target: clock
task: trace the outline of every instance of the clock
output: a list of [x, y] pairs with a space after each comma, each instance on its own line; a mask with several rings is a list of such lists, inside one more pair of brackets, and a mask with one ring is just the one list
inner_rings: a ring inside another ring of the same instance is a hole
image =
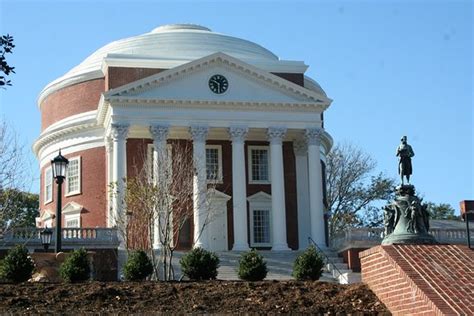
[[210, 78], [208, 83], [210, 90], [216, 94], [221, 94], [227, 91], [229, 85], [228, 81], [224, 76], [219, 74], [216, 74], [211, 77]]

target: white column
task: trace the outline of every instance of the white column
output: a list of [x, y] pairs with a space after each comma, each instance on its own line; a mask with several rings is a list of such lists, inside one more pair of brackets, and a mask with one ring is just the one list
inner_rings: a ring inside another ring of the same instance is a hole
[[308, 128], [305, 132], [305, 137], [307, 141], [308, 149], [308, 163], [309, 185], [311, 228], [311, 237], [320, 247], [325, 247], [324, 209], [323, 198], [322, 173], [320, 158], [320, 140], [323, 130], [319, 128]]
[[[154, 184], [158, 186], [158, 190], [164, 189], [164, 171], [165, 164], [167, 163], [167, 139], [169, 131], [169, 125], [154, 125], [149, 127], [149, 130], [153, 138], [154, 151], [153, 154], [153, 178]], [[160, 227], [160, 217], [159, 210], [155, 210], [153, 227], [153, 249], [161, 249], [161, 236], [165, 231], [166, 227]]]
[[233, 194], [232, 198], [233, 202], [233, 216], [234, 238], [234, 244], [232, 250], [237, 251], [245, 251], [249, 249], [247, 237], [247, 216], [246, 183], [245, 161], [244, 146], [244, 142], [248, 131], [248, 127], [230, 127], [229, 132], [232, 142], [232, 184]]
[[112, 137], [106, 137], [105, 140], [106, 155], [107, 163], [107, 187], [108, 191], [107, 198], [107, 227], [114, 227], [113, 214], [113, 198], [111, 192], [112, 192], [113, 174], [112, 176], [113, 166], [113, 142]]
[[115, 188], [115, 191], [113, 195], [113, 217], [112, 221], [115, 226], [119, 224], [124, 223], [126, 219], [124, 214], [122, 213], [125, 207], [125, 203], [124, 199], [125, 195], [125, 180], [127, 175], [126, 156], [126, 139], [128, 134], [129, 126], [128, 124], [111, 124], [111, 135], [113, 143], [112, 164], [113, 168], [112, 173], [112, 181]]
[[190, 132], [193, 142], [193, 161], [195, 173], [193, 179], [193, 203], [194, 217], [193, 215], [194, 223], [194, 247], [208, 248], [207, 241], [207, 230], [205, 226], [208, 219], [206, 200], [207, 183], [206, 176], [206, 153], [205, 148], [208, 131], [208, 126], [190, 126]]
[[270, 142], [270, 156], [271, 178], [271, 186], [272, 208], [271, 212], [272, 222], [272, 245], [273, 243], [272, 250], [289, 250], [287, 242], [286, 225], [286, 215], [285, 198], [284, 177], [283, 156], [282, 145], [282, 140], [286, 133], [286, 128], [278, 127], [271, 127], [266, 131]]
[[297, 203], [298, 225], [298, 231], [299, 249], [305, 249], [308, 245], [308, 239], [311, 235], [310, 215], [308, 177], [308, 163], [307, 146], [304, 140], [293, 141], [293, 147], [295, 155], [295, 159], [297, 194]]

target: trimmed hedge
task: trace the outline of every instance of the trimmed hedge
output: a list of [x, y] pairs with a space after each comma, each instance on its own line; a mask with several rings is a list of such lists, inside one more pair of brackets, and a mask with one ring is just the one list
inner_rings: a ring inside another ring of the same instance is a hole
[[193, 249], [185, 255], [180, 259], [180, 263], [182, 271], [190, 280], [205, 280], [216, 279], [218, 272], [217, 270], [219, 266], [220, 262], [218, 256], [214, 253], [198, 247]]
[[79, 248], [81, 249], [75, 250], [68, 255], [65, 260], [61, 265], [59, 271], [62, 279], [67, 282], [79, 282], [88, 280], [90, 277], [90, 268], [89, 261], [87, 255], [87, 251], [83, 248]]
[[31, 278], [35, 266], [33, 261], [29, 255], [28, 250], [22, 245], [16, 245], [15, 247], [11, 248], [8, 252], [6, 256], [0, 263], [0, 279], [4, 279], [11, 282], [16, 283], [25, 282]]
[[296, 259], [294, 263], [292, 276], [298, 280], [318, 280], [321, 276], [323, 272], [324, 264], [324, 260], [323, 256], [319, 253], [313, 245], [311, 245], [300, 255]]
[[243, 254], [242, 255], [239, 261], [238, 275], [240, 279], [250, 281], [259, 281], [263, 280], [266, 276], [268, 271], [266, 264], [262, 255], [258, 254], [258, 252], [253, 248], [252, 250]]
[[145, 279], [153, 273], [153, 266], [151, 261], [147, 255], [143, 250], [139, 250], [132, 253], [128, 258], [127, 262], [124, 267], [123, 271], [125, 280], [130, 281], [140, 281]]

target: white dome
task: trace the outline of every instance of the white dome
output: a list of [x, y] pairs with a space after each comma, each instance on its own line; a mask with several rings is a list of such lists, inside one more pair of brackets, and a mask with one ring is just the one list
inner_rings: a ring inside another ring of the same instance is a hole
[[[115, 41], [102, 47], [64, 75], [50, 83], [41, 91], [38, 101], [39, 105], [50, 93], [67, 86], [92, 79], [103, 77], [101, 66], [106, 56], [133, 59], [151, 59], [167, 63], [181, 64], [210, 55], [217, 52], [221, 52], [254, 65], [270, 65], [274, 67], [285, 63], [270, 51], [255, 43], [242, 39], [214, 32], [203, 26], [192, 24], [170, 24], [157, 27], [148, 33]], [[322, 90], [317, 84], [313, 85], [313, 91]], [[300, 67], [306, 67], [302, 61]]]
[[[183, 63], [207, 56], [217, 52], [222, 52], [236, 58], [248, 61], [257, 61], [278, 62], [278, 57], [268, 50], [257, 44], [246, 40], [213, 32], [205, 27], [192, 24], [171, 24], [158, 27], [148, 33], [115, 41], [99, 49], [63, 76], [55, 80], [46, 86], [40, 94], [40, 102], [48, 94], [56, 90], [52, 87], [59, 85], [61, 87], [98, 77], [97, 72], [101, 70], [102, 61], [109, 54], [127, 55], [131, 57], [149, 58], [167, 60], [181, 60]], [[96, 74], [91, 76], [91, 72]]]

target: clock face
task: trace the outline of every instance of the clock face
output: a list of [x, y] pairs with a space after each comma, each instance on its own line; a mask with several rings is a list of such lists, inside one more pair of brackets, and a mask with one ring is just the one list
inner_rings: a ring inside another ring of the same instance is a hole
[[227, 79], [222, 75], [217, 74], [212, 76], [209, 80], [208, 84], [211, 91], [217, 94], [221, 94], [225, 92], [228, 88], [229, 84]]

